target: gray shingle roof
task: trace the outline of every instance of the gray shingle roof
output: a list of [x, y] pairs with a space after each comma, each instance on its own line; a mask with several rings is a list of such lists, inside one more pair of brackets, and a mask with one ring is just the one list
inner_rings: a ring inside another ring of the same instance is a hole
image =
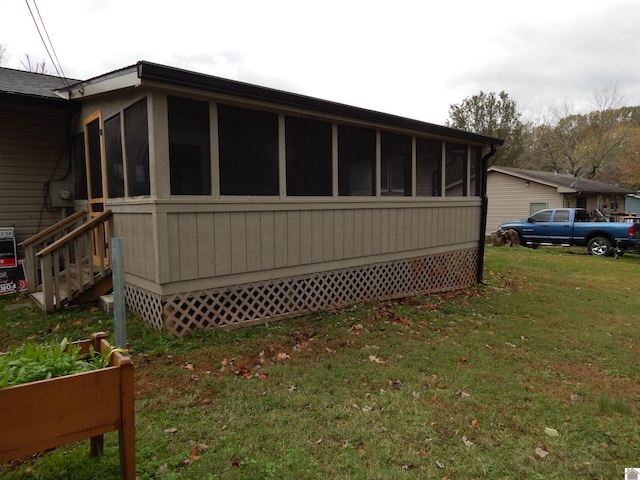
[[519, 177], [525, 179], [560, 187], [570, 188], [585, 193], [616, 193], [621, 194], [636, 193], [636, 190], [631, 190], [597, 181], [574, 176], [570, 174], [564, 174], [553, 172], [547, 172], [495, 166], [489, 169], [489, 171], [493, 170]]
[[[65, 79], [55, 76], [5, 68], [0, 67], [0, 93], [18, 95], [35, 99], [62, 99], [53, 91], [65, 87]], [[78, 80], [66, 79], [67, 83], [76, 83]]]

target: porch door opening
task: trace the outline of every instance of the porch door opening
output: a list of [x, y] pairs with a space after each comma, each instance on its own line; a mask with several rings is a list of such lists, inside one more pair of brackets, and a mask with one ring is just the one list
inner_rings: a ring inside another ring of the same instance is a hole
[[[89, 218], [93, 219], [105, 211], [106, 191], [106, 168], [104, 150], [103, 127], [101, 115], [101, 111], [97, 111], [84, 120], [86, 169], [87, 181], [88, 206]], [[104, 256], [105, 265], [109, 265], [109, 252], [108, 245], [109, 233], [105, 225], [104, 235], [98, 235], [98, 229], [94, 230], [92, 237], [92, 249], [93, 263], [98, 266], [101, 262], [101, 256]]]

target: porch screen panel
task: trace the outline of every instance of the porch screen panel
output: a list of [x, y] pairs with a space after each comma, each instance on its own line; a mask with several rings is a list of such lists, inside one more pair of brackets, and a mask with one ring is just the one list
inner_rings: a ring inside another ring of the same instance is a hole
[[447, 143], [446, 148], [445, 174], [446, 182], [445, 196], [467, 196], [467, 146], [459, 144]]
[[285, 121], [287, 195], [296, 196], [332, 196], [332, 123], [312, 119], [286, 116]]
[[219, 161], [220, 169], [220, 189], [222, 195], [279, 195], [278, 144], [278, 117], [275, 113], [244, 108], [222, 104], [218, 104]]
[[419, 196], [441, 196], [442, 192], [441, 185], [442, 147], [442, 142], [423, 138], [416, 138], [416, 194]]
[[99, 119], [96, 119], [87, 124], [88, 145], [90, 181], [90, 189], [92, 198], [99, 198], [103, 197], [102, 172], [102, 167], [100, 139], [100, 130]]
[[481, 172], [481, 162], [482, 152], [479, 147], [472, 147], [470, 157], [470, 196], [479, 196], [480, 194], [481, 180], [480, 176]]
[[411, 196], [411, 169], [412, 139], [410, 136], [386, 132], [381, 132], [381, 193], [386, 194]]
[[147, 101], [145, 98], [124, 110], [125, 144], [128, 196], [133, 196], [150, 195], [149, 151]]
[[209, 127], [209, 103], [191, 99], [168, 96], [168, 115], [170, 170], [170, 187], [172, 195], [211, 195], [211, 188], [210, 134]]
[[86, 166], [84, 139], [84, 132], [73, 137], [71, 141], [70, 155], [74, 171], [75, 189], [75, 198], [79, 200], [86, 200], [88, 196], [87, 189]]
[[375, 196], [375, 172], [376, 150], [376, 130], [359, 127], [343, 125], [338, 125], [338, 173], [339, 195], [344, 196]]
[[109, 198], [117, 198], [124, 197], [124, 172], [121, 131], [121, 121], [120, 114], [117, 114], [104, 122], [104, 132], [107, 176], [107, 193]]

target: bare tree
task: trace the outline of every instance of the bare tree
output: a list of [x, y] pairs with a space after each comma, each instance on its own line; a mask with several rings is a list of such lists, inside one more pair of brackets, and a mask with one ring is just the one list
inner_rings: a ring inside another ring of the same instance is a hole
[[40, 63], [32, 63], [29, 55], [25, 53], [25, 61], [20, 62], [25, 70], [32, 73], [49, 74], [46, 68], [46, 61], [43, 57], [43, 61]]
[[566, 103], [560, 111], [554, 111], [549, 120], [537, 126], [535, 134], [535, 146], [542, 158], [542, 164], [544, 168], [587, 178], [594, 178], [606, 167], [608, 162], [616, 161], [621, 154], [630, 132], [631, 126], [628, 109], [621, 108], [622, 98], [616, 86], [611, 86], [594, 92], [591, 112], [584, 114], [574, 114], [572, 104]]

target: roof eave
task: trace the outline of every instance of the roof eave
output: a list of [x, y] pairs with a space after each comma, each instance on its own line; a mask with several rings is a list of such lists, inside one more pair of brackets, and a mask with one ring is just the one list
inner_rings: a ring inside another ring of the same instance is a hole
[[62, 98], [47, 97], [9, 92], [0, 92], [0, 102], [7, 103], [36, 106], [62, 109], [63, 110], [76, 111], [80, 109], [80, 105], [75, 104]]
[[84, 81], [83, 81], [55, 91], [60, 97], [69, 100], [84, 98], [126, 88], [139, 86], [141, 82], [138, 76], [136, 66], [131, 66]]
[[255, 100], [273, 102], [291, 107], [309, 109], [330, 114], [347, 116], [359, 119], [424, 131], [435, 135], [473, 142], [486, 145], [502, 145], [504, 140], [398, 116], [352, 106], [270, 88], [227, 79], [148, 62], [141, 61], [137, 65], [138, 75], [141, 80], [168, 84], [230, 95], [239, 96]]

